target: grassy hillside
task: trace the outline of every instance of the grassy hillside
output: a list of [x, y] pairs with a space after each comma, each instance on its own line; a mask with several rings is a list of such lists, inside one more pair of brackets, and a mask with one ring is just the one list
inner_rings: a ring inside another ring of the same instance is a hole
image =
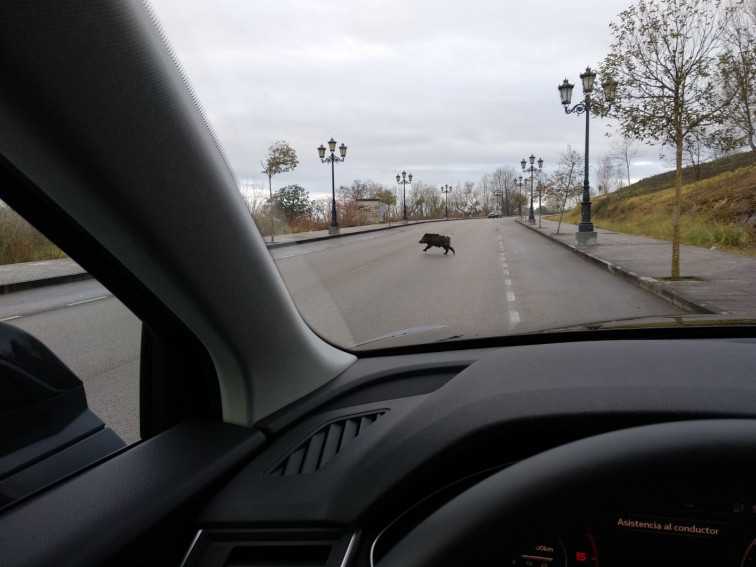
[[27, 222], [6, 205], [0, 203], [0, 264], [6, 264], [37, 261], [66, 257], [64, 253], [37, 231]]
[[[682, 243], [709, 248], [714, 246], [727, 251], [756, 255], [756, 153], [749, 152], [732, 156], [701, 165], [697, 171], [690, 166], [683, 171], [681, 234]], [[592, 199], [592, 218], [594, 225], [600, 228], [668, 240], [672, 238], [672, 211], [674, 196], [674, 170], [645, 179], [614, 193]], [[565, 215], [564, 222], [580, 223], [580, 206]]]

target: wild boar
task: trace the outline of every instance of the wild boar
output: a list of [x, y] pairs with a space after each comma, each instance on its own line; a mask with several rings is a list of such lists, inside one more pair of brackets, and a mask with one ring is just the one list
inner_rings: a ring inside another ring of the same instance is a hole
[[444, 254], [447, 254], [450, 249], [455, 255], [456, 253], [450, 244], [450, 237], [437, 234], [426, 233], [419, 242], [421, 244], [425, 244], [427, 245], [423, 252], [427, 250], [431, 247], [443, 247], [445, 250]]

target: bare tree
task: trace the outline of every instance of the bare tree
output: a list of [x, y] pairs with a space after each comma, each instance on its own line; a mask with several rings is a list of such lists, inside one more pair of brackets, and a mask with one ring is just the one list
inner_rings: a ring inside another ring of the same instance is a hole
[[261, 162], [263, 168], [262, 172], [268, 176], [269, 181], [269, 185], [271, 221], [271, 242], [274, 242], [274, 220], [273, 207], [272, 176], [293, 170], [298, 164], [298, 159], [295, 150], [289, 146], [287, 142], [281, 140], [274, 143], [270, 146], [265, 160]]
[[482, 205], [478, 191], [475, 183], [468, 181], [463, 184], [458, 186], [454, 189], [452, 203], [453, 207], [465, 217], [472, 216], [476, 214], [482, 209]]
[[496, 206], [507, 216], [513, 212], [513, 206], [514, 194], [516, 190], [515, 181], [518, 172], [512, 167], [505, 168], [499, 166], [490, 176], [491, 183], [494, 193], [498, 195], [500, 200], [500, 206]]
[[640, 155], [640, 143], [636, 140], [625, 135], [618, 136], [620, 137], [615, 137], [610, 146], [612, 158], [621, 163], [623, 168], [627, 175], [627, 186], [631, 185], [631, 178], [630, 167], [632, 160]]
[[718, 61], [723, 49], [723, 36], [728, 10], [723, 10], [718, 0], [640, 0], [619, 15], [619, 22], [611, 22], [610, 27], [614, 40], [609, 53], [602, 64], [602, 75], [616, 79], [619, 85], [617, 98], [610, 115], [618, 118], [623, 135], [644, 141], [654, 141], [675, 146], [675, 196], [673, 212], [671, 279], [680, 278], [680, 224], [682, 193], [682, 165], [685, 140], [694, 132], [704, 132], [707, 128], [724, 120], [729, 102], [718, 87]]
[[557, 229], [557, 233], [559, 233], [562, 219], [568, 200], [573, 199], [581, 199], [583, 189], [581, 175], [584, 165], [584, 159], [582, 154], [568, 145], [564, 152], [560, 153], [560, 158], [557, 164], [557, 169], [551, 176], [548, 182], [549, 189], [548, 198], [552, 199], [557, 203], [557, 207], [560, 212], [560, 217]]
[[383, 185], [370, 179], [364, 181], [360, 180], [354, 180], [350, 186], [340, 186], [337, 191], [337, 196], [340, 201], [344, 203], [350, 201], [361, 199], [369, 199], [376, 198], [377, 193], [386, 188]]
[[598, 191], [599, 195], [604, 195], [615, 189], [614, 184], [616, 181], [617, 177], [616, 173], [617, 167], [610, 156], [604, 156], [599, 163], [594, 169], [595, 176], [598, 186]]
[[747, 145], [752, 151], [756, 151], [756, 0], [747, 0], [743, 2], [735, 1], [733, 15], [726, 30], [725, 39], [727, 48], [720, 60], [720, 67], [723, 89], [726, 95], [732, 97], [733, 102], [725, 123], [729, 127], [721, 129], [716, 132], [720, 147], [725, 150]]
[[246, 182], [240, 186], [239, 191], [252, 217], [256, 219], [261, 211], [265, 200], [263, 187], [250, 182]]
[[321, 198], [310, 201], [310, 214], [313, 221], [317, 223], [322, 223], [326, 225], [330, 223], [331, 207], [331, 198]]

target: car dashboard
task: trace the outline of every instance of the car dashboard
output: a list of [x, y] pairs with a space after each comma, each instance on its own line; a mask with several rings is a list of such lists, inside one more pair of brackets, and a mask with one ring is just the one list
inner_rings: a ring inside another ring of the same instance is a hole
[[[513, 475], [503, 486], [512, 487], [523, 478], [543, 474], [543, 491], [536, 490], [525, 507], [497, 527], [497, 512], [470, 503], [455, 512], [459, 524], [476, 526], [441, 564], [492, 565], [750, 565], [756, 556], [756, 490], [737, 454], [719, 458], [703, 449], [691, 452], [701, 463], [667, 449], [660, 454], [644, 454], [609, 474], [593, 474], [589, 458], [612, 451], [590, 448], [578, 483], [553, 491], [572, 473], [537, 469], [537, 474], [518, 472], [518, 467], [563, 448], [618, 434], [628, 435], [629, 441], [604, 441], [620, 455], [637, 441], [633, 433], [659, 424], [714, 423], [723, 418], [752, 418], [756, 397], [753, 381], [756, 344], [752, 339], [570, 342], [489, 349], [363, 358], [344, 375], [285, 412], [271, 416], [259, 425], [272, 442], [209, 501], [197, 517], [197, 535], [185, 565], [266, 565], [267, 554], [291, 558], [287, 565], [400, 565], [425, 564], [393, 559], [392, 552], [414, 529], [473, 490], [505, 473]], [[443, 547], [444, 531], [431, 531], [433, 547]], [[673, 432], [667, 441], [673, 448], [685, 432]], [[486, 497], [485, 502], [497, 499], [501, 487]], [[657, 432], [643, 433], [653, 440]]]

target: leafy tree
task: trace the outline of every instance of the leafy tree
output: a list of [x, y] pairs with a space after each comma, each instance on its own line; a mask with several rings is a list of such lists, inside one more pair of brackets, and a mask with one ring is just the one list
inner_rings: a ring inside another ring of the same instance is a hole
[[[287, 142], [280, 140], [270, 145], [265, 161], [260, 162], [263, 168], [262, 173], [268, 176], [269, 184], [270, 202], [273, 206], [272, 176], [293, 170], [298, 164], [298, 159], [295, 150], [289, 146]], [[274, 218], [271, 209], [271, 242], [274, 242]]]
[[[387, 211], [391, 210], [395, 206], [397, 202], [397, 198], [394, 192], [390, 190], [386, 189], [381, 189], [376, 192], [375, 196], [379, 201], [381, 203], [385, 205]], [[389, 219], [390, 223], [390, 217], [391, 216], [387, 215]]]
[[685, 139], [724, 120], [729, 101], [718, 87], [718, 63], [722, 50], [725, 19], [728, 13], [717, 0], [640, 0], [619, 15], [619, 21], [609, 24], [614, 40], [601, 68], [603, 76], [615, 79], [618, 83], [618, 96], [610, 114], [618, 119], [623, 135], [644, 141], [673, 145], [675, 149], [675, 197], [673, 211], [673, 228], [671, 274], [672, 280], [680, 277], [680, 225], [682, 190], [682, 164]]
[[298, 185], [289, 185], [282, 188], [273, 195], [273, 202], [279, 210], [281, 210], [287, 221], [291, 222], [296, 219], [304, 217], [308, 215], [310, 211], [309, 193], [303, 188]]

